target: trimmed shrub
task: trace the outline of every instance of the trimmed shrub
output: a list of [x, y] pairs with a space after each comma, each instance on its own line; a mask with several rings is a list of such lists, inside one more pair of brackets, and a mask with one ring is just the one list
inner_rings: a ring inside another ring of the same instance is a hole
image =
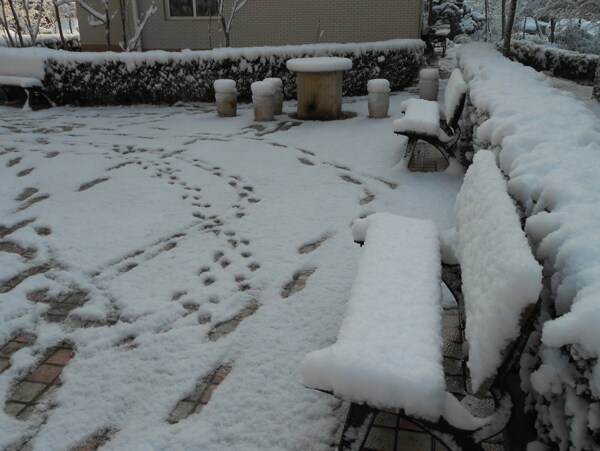
[[424, 43], [418, 40], [395, 40], [377, 43], [353, 44], [325, 44], [297, 46], [227, 49], [175, 53], [158, 51], [154, 52], [119, 54], [110, 52], [72, 54], [61, 52], [48, 52], [46, 56], [46, 73], [43, 81], [46, 95], [57, 104], [90, 105], [171, 104], [181, 101], [214, 101], [213, 81], [217, 79], [228, 78], [236, 80], [240, 100], [249, 100], [251, 96], [250, 86], [252, 82], [270, 77], [282, 78], [284, 85], [284, 95], [288, 98], [296, 97], [295, 75], [287, 70], [286, 61], [291, 58], [319, 56], [337, 56], [350, 58], [353, 62], [353, 68], [344, 74], [343, 95], [366, 95], [367, 81], [374, 78], [387, 78], [393, 90], [399, 90], [411, 84], [423, 59]]
[[539, 71], [547, 71], [555, 76], [578, 81], [588, 81], [593, 82], [598, 65], [599, 67], [600, 56], [587, 54], [583, 54], [536, 44], [526, 41], [521, 40], [512, 42], [510, 58], [533, 68]]

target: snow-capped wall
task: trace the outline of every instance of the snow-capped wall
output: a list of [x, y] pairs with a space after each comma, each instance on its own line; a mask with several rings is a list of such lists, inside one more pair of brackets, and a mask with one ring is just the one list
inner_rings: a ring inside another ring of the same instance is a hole
[[600, 55], [584, 54], [566, 50], [535, 44], [530, 41], [520, 40], [514, 40], [511, 45], [511, 58], [525, 65], [530, 66], [539, 71], [548, 71], [556, 76], [573, 80], [594, 81], [596, 69], [600, 60]]
[[528, 393], [529, 405], [536, 410], [538, 434], [545, 441], [561, 449], [596, 449], [600, 444], [600, 327], [600, 214], [600, 179], [597, 172], [600, 167], [600, 123], [594, 113], [571, 95], [552, 87], [544, 75], [504, 58], [491, 45], [473, 44], [462, 48], [459, 53], [459, 64], [468, 83], [470, 100], [475, 109], [471, 113], [476, 147], [488, 147], [494, 150], [502, 170], [508, 177], [508, 190], [524, 209], [526, 217], [526, 232], [533, 244], [537, 259], [544, 265], [544, 302], [537, 332], [531, 337], [528, 349], [522, 359], [522, 387]]
[[[46, 62], [46, 75], [44, 82], [47, 95], [58, 104], [95, 105], [145, 103], [160, 104], [181, 101], [214, 101], [213, 81], [225, 78], [236, 80], [240, 99], [249, 99], [251, 95], [250, 87], [251, 83], [270, 77], [282, 78], [284, 85], [284, 92], [287, 97], [295, 97], [295, 74], [286, 69], [286, 60], [293, 58], [320, 56], [334, 56], [350, 58], [354, 67], [344, 74], [343, 95], [358, 95], [367, 94], [367, 81], [374, 78], [384, 78], [390, 81], [392, 89], [397, 90], [409, 85], [416, 75], [423, 56], [424, 44], [421, 40], [400, 40], [355, 44], [323, 44], [292, 46], [218, 49], [209, 51], [189, 51], [177, 52], [154, 51], [139, 53], [90, 52], [72, 53], [38, 49], [36, 56]], [[0, 49], [0, 60], [9, 62], [10, 55], [3, 53], [6, 49]], [[28, 48], [21, 52], [32, 52]]]

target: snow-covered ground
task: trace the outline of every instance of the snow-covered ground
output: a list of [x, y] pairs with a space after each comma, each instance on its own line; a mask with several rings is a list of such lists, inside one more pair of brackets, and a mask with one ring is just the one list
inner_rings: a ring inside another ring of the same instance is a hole
[[[37, 450], [66, 450], [107, 429], [112, 437], [103, 449], [156, 450], [198, 449], [211, 450], [328, 449], [338, 422], [334, 413], [339, 403], [331, 397], [303, 387], [299, 365], [308, 352], [331, 345], [336, 337], [362, 250], [352, 242], [350, 226], [355, 218], [375, 212], [387, 212], [434, 220], [441, 232], [453, 226], [453, 204], [463, 176], [444, 173], [407, 173], [395, 167], [402, 157], [404, 139], [392, 134], [392, 121], [400, 116], [399, 103], [414, 94], [393, 95], [389, 119], [368, 119], [365, 98], [346, 99], [344, 110], [358, 113], [355, 118], [329, 122], [301, 122], [281, 115], [272, 123], [254, 123], [250, 106], [242, 106], [236, 118], [217, 118], [213, 106], [90, 108], [58, 108], [28, 113], [0, 106], [0, 225], [6, 227], [32, 221], [0, 239], [37, 251], [29, 260], [14, 253], [0, 252], [0, 285], [31, 267], [51, 263], [51, 270], [32, 276], [0, 296], [0, 345], [22, 330], [36, 334], [35, 344], [12, 355], [10, 367], [0, 375], [2, 401], [9, 397], [14, 384], [34, 368], [47, 349], [65, 341], [74, 343], [75, 355], [61, 375], [62, 385], [50, 393], [27, 420], [17, 420], [0, 411], [0, 449], [26, 435]], [[233, 367], [203, 410], [174, 425], [166, 421], [176, 404], [192, 392], [197, 382], [223, 364]], [[51, 296], [80, 289], [90, 298], [63, 323], [48, 323], [43, 314], [48, 305], [27, 300], [26, 293], [47, 287]], [[220, 324], [244, 313], [249, 315], [230, 333], [216, 333]], [[292, 112], [295, 106], [288, 102], [283, 111]], [[90, 322], [83, 327], [77, 318]]]

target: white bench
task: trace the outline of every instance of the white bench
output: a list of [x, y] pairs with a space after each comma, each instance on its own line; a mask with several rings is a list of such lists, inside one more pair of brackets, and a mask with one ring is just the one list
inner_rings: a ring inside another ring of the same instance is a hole
[[459, 69], [455, 69], [452, 73], [446, 87], [445, 96], [445, 121], [440, 116], [440, 109], [437, 102], [420, 99], [409, 99], [401, 103], [401, 109], [406, 113], [403, 117], [393, 122], [393, 129], [394, 133], [409, 137], [404, 157], [409, 162], [420, 139], [436, 147], [447, 160], [455, 156], [454, 149], [460, 138], [460, 132], [459, 121], [463, 111], [466, 99], [467, 86]]
[[39, 79], [31, 77], [5, 76], [0, 75], [0, 86], [11, 86], [23, 88], [27, 94], [27, 98], [23, 108], [27, 110], [30, 109], [30, 102], [31, 96], [34, 90], [41, 90], [43, 87], [42, 81]]
[[[301, 368], [305, 386], [330, 393], [353, 404], [345, 428], [359, 427], [369, 415], [372, 422], [378, 410], [401, 414], [429, 431], [444, 443], [460, 449], [481, 449], [479, 442], [500, 432], [510, 417], [510, 398], [504, 385], [506, 374], [520, 354], [534, 317], [531, 313], [526, 324], [521, 321], [523, 313], [529, 313], [537, 301], [541, 286], [541, 269], [532, 254], [522, 229], [514, 204], [506, 192], [506, 184], [491, 152], [481, 151], [476, 155], [457, 200], [457, 252], [463, 274], [464, 307], [460, 310], [466, 314], [466, 332], [469, 345], [469, 366], [474, 390], [481, 388], [493, 391], [498, 401], [494, 414], [484, 419], [473, 417], [446, 388], [442, 359], [441, 265], [438, 234], [433, 222], [377, 213], [353, 224], [354, 241], [365, 243], [345, 316], [335, 344], [307, 355]], [[354, 439], [345, 435], [339, 449], [350, 446]]]

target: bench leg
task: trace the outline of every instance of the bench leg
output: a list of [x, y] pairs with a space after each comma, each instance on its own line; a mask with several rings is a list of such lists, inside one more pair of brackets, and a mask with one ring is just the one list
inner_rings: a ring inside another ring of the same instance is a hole
[[345, 422], [342, 435], [338, 449], [340, 451], [348, 450], [357, 442], [361, 443], [358, 449], [362, 449], [365, 443], [374, 420], [378, 411], [370, 406], [352, 403]]
[[419, 138], [409, 137], [405, 151], [404, 158], [407, 159], [407, 164], [409, 164], [412, 157], [416, 148], [417, 143]]

